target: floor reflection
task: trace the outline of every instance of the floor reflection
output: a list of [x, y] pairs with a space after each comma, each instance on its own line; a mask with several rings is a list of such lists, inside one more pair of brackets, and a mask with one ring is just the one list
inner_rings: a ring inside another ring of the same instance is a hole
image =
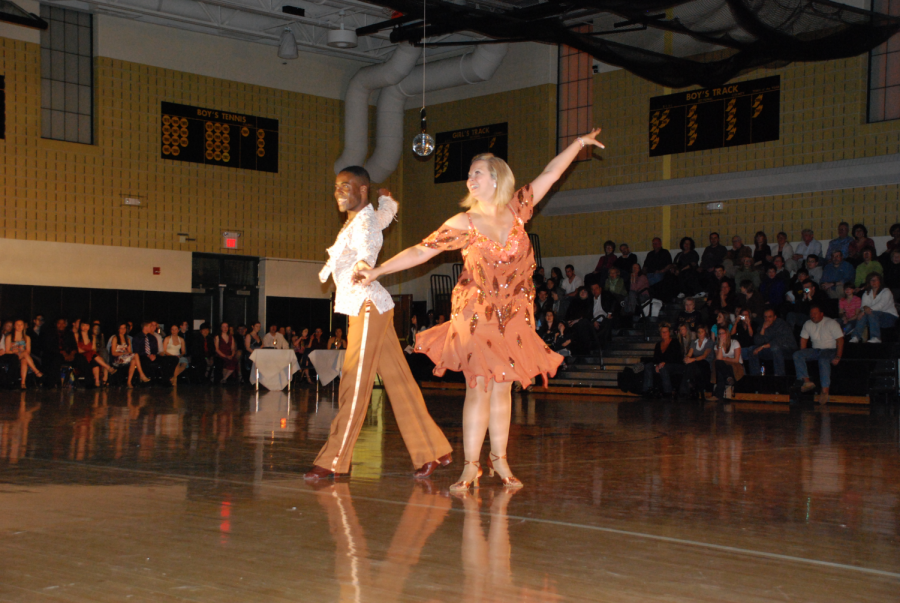
[[900, 575], [900, 429], [896, 409], [874, 407], [869, 415], [811, 411], [715, 413], [693, 406], [629, 401], [595, 402], [538, 394], [515, 397], [509, 460], [527, 487], [511, 494], [485, 475], [480, 490], [454, 497], [446, 489], [460, 471], [462, 395], [429, 392], [428, 406], [455, 448], [456, 463], [422, 484], [410, 479], [410, 462], [383, 390], [376, 390], [355, 452], [352, 481], [311, 486], [300, 478], [324, 441], [337, 405], [334, 388], [271, 392], [224, 388], [0, 392], [0, 553], [8, 562], [0, 568], [0, 600], [29, 601], [66, 578], [73, 586], [63, 599], [92, 602], [101, 583], [112, 598], [200, 600], [409, 601], [716, 600], [893, 600]]

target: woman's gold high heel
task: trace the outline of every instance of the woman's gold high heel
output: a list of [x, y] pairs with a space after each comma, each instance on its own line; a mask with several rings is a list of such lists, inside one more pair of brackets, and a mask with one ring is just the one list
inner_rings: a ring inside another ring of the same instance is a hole
[[[498, 471], [497, 475], [501, 480], [504, 487], [512, 489], [517, 489], [521, 488], [525, 485], [513, 475], [503, 478], [505, 477], [500, 476]], [[496, 455], [491, 452], [487, 463], [489, 471], [489, 476], [493, 478], [495, 471], [492, 460], [505, 460], [507, 455], [500, 456]]]
[[478, 461], [469, 461], [464, 461], [464, 465], [470, 464], [475, 466], [477, 469], [477, 473], [475, 477], [472, 481], [460, 481], [453, 484], [448, 488], [452, 492], [462, 492], [467, 491], [470, 487], [479, 488], [479, 479], [483, 474], [480, 462]]

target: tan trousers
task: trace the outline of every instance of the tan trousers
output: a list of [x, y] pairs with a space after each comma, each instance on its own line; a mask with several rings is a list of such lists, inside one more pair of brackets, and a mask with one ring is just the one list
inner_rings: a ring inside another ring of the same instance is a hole
[[420, 390], [414, 379], [393, 328], [393, 309], [380, 315], [373, 304], [366, 302], [357, 317], [349, 317], [348, 349], [345, 356], [339, 390], [339, 410], [331, 425], [330, 436], [315, 461], [315, 465], [337, 473], [349, 473], [354, 447], [365, 420], [376, 373], [381, 376], [403, 439], [416, 468], [452, 452], [452, 447], [429, 414]]

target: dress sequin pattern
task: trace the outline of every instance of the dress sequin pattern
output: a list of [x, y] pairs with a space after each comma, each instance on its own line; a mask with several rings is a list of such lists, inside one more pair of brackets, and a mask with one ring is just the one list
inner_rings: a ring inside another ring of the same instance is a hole
[[516, 219], [505, 244], [501, 245], [478, 231], [470, 217], [468, 230], [455, 229], [445, 225], [433, 233], [422, 242], [422, 246], [443, 251], [461, 249], [464, 266], [452, 294], [452, 318], [445, 323], [417, 334], [417, 350], [425, 352], [435, 363], [435, 375], [442, 376], [446, 370], [462, 370], [470, 386], [474, 387], [479, 376], [500, 382], [519, 381], [528, 384], [533, 377], [541, 373], [546, 386], [547, 374], [554, 375], [563, 358], [555, 353], [546, 354], [544, 342], [537, 336], [530, 314], [535, 294], [532, 277], [535, 268], [534, 255], [524, 224], [532, 217], [533, 194], [529, 185], [517, 191], [507, 206]]

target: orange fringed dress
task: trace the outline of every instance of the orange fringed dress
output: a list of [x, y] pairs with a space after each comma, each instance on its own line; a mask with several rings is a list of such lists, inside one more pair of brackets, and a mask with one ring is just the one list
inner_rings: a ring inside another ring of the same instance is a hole
[[452, 293], [452, 309], [449, 321], [416, 335], [416, 351], [427, 355], [435, 364], [434, 374], [441, 377], [447, 370], [462, 371], [470, 387], [476, 387], [476, 377], [480, 376], [500, 382], [520, 381], [526, 384], [536, 375], [541, 374], [546, 388], [548, 374], [554, 375], [564, 358], [551, 350], [536, 334], [533, 314], [534, 288], [532, 277], [535, 266], [534, 254], [525, 227], [533, 212], [533, 195], [530, 185], [519, 189], [507, 206], [516, 218], [505, 246], [501, 246], [478, 231], [469, 218], [469, 230], [460, 230], [444, 226], [422, 241], [425, 247], [442, 251], [462, 249], [464, 268]]

